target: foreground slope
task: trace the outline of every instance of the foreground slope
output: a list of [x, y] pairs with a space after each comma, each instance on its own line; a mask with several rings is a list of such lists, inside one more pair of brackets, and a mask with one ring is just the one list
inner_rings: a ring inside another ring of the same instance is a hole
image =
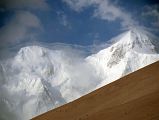
[[122, 78], [97, 90], [79, 99], [44, 114], [33, 119], [34, 120], [89, 120], [105, 120], [103, 119], [112, 120], [158, 120], [159, 118], [159, 65], [159, 61], [137, 71]]

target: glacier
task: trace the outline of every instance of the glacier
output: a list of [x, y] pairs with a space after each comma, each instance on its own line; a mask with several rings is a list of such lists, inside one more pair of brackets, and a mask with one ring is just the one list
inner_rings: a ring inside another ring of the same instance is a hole
[[22, 47], [13, 57], [0, 61], [0, 120], [27, 120], [47, 111], [72, 101], [92, 91], [112, 82], [118, 79], [147, 65], [159, 60], [159, 39], [155, 36], [147, 31], [136, 29], [131, 29], [114, 38], [109, 41], [111, 44], [107, 47], [102, 49], [97, 52], [90, 55], [82, 55], [78, 53], [75, 49], [68, 50], [62, 49], [53, 49], [37, 45], [33, 45]]

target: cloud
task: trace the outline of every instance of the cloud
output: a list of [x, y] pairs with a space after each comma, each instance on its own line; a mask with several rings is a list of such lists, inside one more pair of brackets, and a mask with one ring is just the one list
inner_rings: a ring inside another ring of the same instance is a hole
[[92, 0], [88, 1], [90, 0], [62, 0], [69, 5], [72, 9], [78, 12], [82, 11], [83, 9], [83, 8], [87, 7], [92, 4]]
[[5, 25], [0, 29], [0, 40], [1, 44], [0, 46], [1, 46], [5, 45], [19, 42], [26, 39], [28, 37], [32, 35], [36, 29], [40, 29], [42, 28], [40, 22], [40, 20], [33, 14], [29, 12], [23, 11], [20, 11], [16, 12], [12, 19]]
[[36, 36], [34, 35], [38, 33], [34, 31], [38, 29], [41, 30], [42, 26], [38, 17], [34, 14], [32, 13], [35, 12], [30, 10], [47, 10], [49, 9], [49, 5], [47, 4], [46, 0], [8, 0], [1, 0], [0, 3], [0, 12], [6, 12], [6, 14], [10, 13], [11, 14], [14, 16], [10, 19], [9, 17], [9, 21], [5, 21], [6, 23], [0, 29], [0, 43], [1, 41], [0, 47], [5, 47], [7, 46], [17, 44], [15, 43], [30, 39], [32, 38]]
[[[96, 75], [96, 71], [92, 68], [94, 67], [86, 61], [85, 57], [88, 53], [80, 49], [76, 48], [77, 46], [71, 47], [73, 46], [63, 44], [56, 49], [56, 44], [50, 46], [50, 44], [46, 44], [46, 49], [45, 47], [31, 46], [25, 47], [18, 51], [15, 51], [14, 59], [9, 58], [4, 61], [0, 61], [0, 97], [1, 95], [0, 104], [0, 119], [7, 120], [28, 120], [36, 116], [65, 103], [66, 102], [70, 102], [89, 92], [93, 91], [102, 81], [101, 77]], [[42, 43], [40, 46], [44, 46]]]
[[47, 4], [46, 0], [1, 0], [0, 3], [0, 7], [6, 9], [38, 9], [45, 10], [49, 9], [49, 5]]
[[124, 11], [124, 9], [120, 7], [115, 4], [112, 3], [108, 0], [62, 0], [66, 3], [74, 10], [78, 12], [80, 12], [84, 10], [86, 8], [92, 6], [94, 7], [94, 11], [93, 15], [94, 17], [99, 18], [103, 20], [110, 21], [120, 20], [121, 21], [121, 25], [124, 27], [128, 27], [133, 26], [138, 24], [137, 22], [133, 20], [132, 16], [128, 13]]
[[152, 20], [151, 25], [154, 27], [159, 27], [159, 5], [155, 4], [157, 5], [149, 5], [145, 6], [143, 11], [142, 14], [143, 17], [150, 18]]
[[71, 28], [71, 25], [69, 21], [68, 22], [68, 18], [67, 15], [62, 11], [58, 11], [57, 13], [59, 20], [60, 24], [66, 27]]

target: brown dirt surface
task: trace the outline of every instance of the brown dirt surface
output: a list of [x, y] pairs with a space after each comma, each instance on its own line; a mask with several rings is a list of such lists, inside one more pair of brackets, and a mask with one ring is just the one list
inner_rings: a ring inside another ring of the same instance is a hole
[[34, 118], [31, 120], [159, 120], [159, 61], [148, 66], [130, 74], [118, 80], [88, 94], [74, 101], [55, 109]]

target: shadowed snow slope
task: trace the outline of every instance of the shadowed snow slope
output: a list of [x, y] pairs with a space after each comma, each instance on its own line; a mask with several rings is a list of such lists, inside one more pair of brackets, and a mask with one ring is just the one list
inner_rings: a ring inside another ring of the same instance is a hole
[[104, 49], [95, 54], [91, 55], [87, 57], [83, 57], [73, 50], [68, 51], [62, 49], [54, 50], [38, 46], [29, 46], [21, 48], [17, 54], [12, 58], [0, 62], [0, 97], [1, 95], [0, 104], [0, 119], [5, 120], [24, 120], [29, 119], [33, 117], [49, 110], [57, 107], [74, 100], [98, 88], [116, 80], [117, 79], [125, 75], [145, 66], [158, 60], [159, 60], [159, 43], [157, 38], [151, 34], [142, 30], [133, 29], [126, 32], [113, 39], [113, 44], [107, 48]]

